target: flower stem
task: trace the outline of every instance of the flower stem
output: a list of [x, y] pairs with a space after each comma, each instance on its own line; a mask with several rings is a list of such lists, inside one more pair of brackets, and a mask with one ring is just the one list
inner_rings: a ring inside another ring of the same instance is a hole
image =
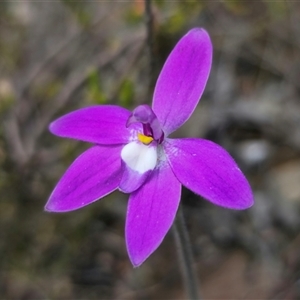
[[149, 58], [149, 91], [153, 91], [152, 90], [155, 83], [155, 65], [154, 44], [154, 29], [153, 24], [154, 26], [154, 21], [152, 9], [152, 5], [151, 0], [144, 0], [145, 2], [145, 19], [147, 35], [146, 44], [147, 42], [147, 54]]
[[184, 219], [183, 211], [181, 204], [178, 210], [176, 219], [173, 226], [173, 232], [175, 239], [177, 247], [178, 256], [181, 264], [182, 275], [188, 297], [188, 299], [196, 299], [200, 300], [201, 298], [199, 292], [199, 284], [197, 278], [196, 272], [194, 267], [194, 263], [192, 251], [189, 237]]

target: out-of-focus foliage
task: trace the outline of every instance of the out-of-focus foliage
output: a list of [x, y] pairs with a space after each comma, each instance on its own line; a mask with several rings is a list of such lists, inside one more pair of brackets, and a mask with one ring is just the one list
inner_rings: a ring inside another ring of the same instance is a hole
[[135, 1], [135, 4], [130, 7], [126, 10], [124, 12], [124, 21], [129, 25], [136, 25], [140, 24], [144, 22], [144, 5], [143, 1]]
[[87, 91], [88, 96], [90, 99], [91, 103], [100, 104], [105, 104], [107, 101], [106, 97], [102, 90], [101, 85], [101, 80], [99, 75], [97, 71], [96, 70], [92, 70], [88, 76], [88, 80]]
[[193, 27], [204, 27], [210, 34], [214, 47], [213, 68], [206, 90], [191, 119], [174, 135], [203, 137], [216, 141], [231, 152], [251, 182], [257, 202], [249, 211], [235, 212], [215, 207], [184, 189], [182, 199], [204, 299], [299, 299], [298, 276], [300, 268], [300, 184], [300, 51], [300, 6], [298, 1], [152, 1], [154, 41], [152, 55], [147, 42], [143, 1], [5, 1], [0, 3], [0, 267], [0, 296], [6, 299], [185, 299], [172, 236], [168, 235], [160, 248], [139, 269], [133, 269], [126, 254], [124, 236], [127, 196], [117, 192], [82, 210], [66, 214], [51, 214], [43, 212], [43, 206], [56, 183], [75, 157], [90, 146], [86, 143], [59, 138], [51, 135], [47, 129], [50, 122], [62, 114], [88, 105], [117, 104], [130, 109], [151, 99], [153, 90], [149, 72], [157, 76], [168, 54], [180, 37]]
[[73, 13], [80, 24], [81, 26], [86, 27], [90, 26], [91, 24], [91, 16], [87, 9], [88, 8], [87, 5], [85, 5], [84, 1], [79, 1], [65, 0], [61, 0], [70, 10]]
[[120, 104], [124, 107], [131, 107], [133, 102], [134, 96], [134, 84], [131, 80], [127, 79], [125, 79], [122, 83], [119, 94], [119, 100]]

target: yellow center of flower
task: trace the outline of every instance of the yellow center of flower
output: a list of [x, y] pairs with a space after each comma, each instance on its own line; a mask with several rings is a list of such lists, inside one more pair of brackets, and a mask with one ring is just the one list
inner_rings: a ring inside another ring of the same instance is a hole
[[148, 145], [153, 141], [153, 138], [149, 136], [144, 135], [140, 133], [138, 133], [138, 140], [143, 143], [143, 144]]

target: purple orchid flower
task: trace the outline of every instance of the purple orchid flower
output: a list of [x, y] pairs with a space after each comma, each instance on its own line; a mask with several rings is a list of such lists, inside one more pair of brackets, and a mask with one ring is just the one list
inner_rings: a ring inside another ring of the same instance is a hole
[[147, 105], [140, 105], [131, 112], [119, 106], [105, 105], [83, 108], [65, 115], [50, 124], [50, 131], [56, 135], [96, 144], [77, 158], [59, 181], [46, 204], [45, 209], [52, 212], [66, 212], [78, 209], [102, 198], [116, 189], [130, 194], [127, 213], [125, 234], [128, 253], [133, 266], [140, 266], [159, 246], [173, 223], [179, 205], [182, 185], [217, 205], [233, 209], [245, 209], [253, 205], [253, 197], [249, 183], [231, 156], [220, 146], [208, 140], [194, 138], [172, 139], [167, 137], [188, 120], [197, 105], [205, 87], [210, 72], [212, 60], [212, 46], [209, 36], [205, 30], [196, 28], [189, 31], [177, 44], [168, 58], [158, 78], [154, 93], [152, 108]]

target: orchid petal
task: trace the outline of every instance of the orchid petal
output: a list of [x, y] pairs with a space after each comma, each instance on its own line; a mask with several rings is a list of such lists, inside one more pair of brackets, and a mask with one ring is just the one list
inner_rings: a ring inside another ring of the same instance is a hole
[[141, 143], [136, 142], [132, 142], [124, 146], [121, 152], [122, 164], [122, 169], [123, 173], [119, 188], [123, 192], [130, 193], [136, 190], [144, 183], [148, 176], [155, 167], [157, 162], [157, 152], [155, 146], [148, 146]]
[[157, 81], [154, 93], [153, 102], [153, 110], [157, 117], [166, 135], [174, 131], [184, 123], [188, 119], [195, 109], [204, 90], [210, 72], [212, 60], [212, 45], [209, 36], [205, 30], [198, 28], [191, 30], [178, 42], [165, 63]]
[[251, 189], [247, 180], [233, 159], [225, 149], [210, 141], [202, 139], [167, 139], [164, 144], [167, 157], [174, 173], [180, 182], [189, 189], [205, 198], [215, 204], [225, 207], [235, 209], [245, 209], [253, 205], [253, 197]]
[[113, 191], [118, 187], [121, 177], [121, 160], [120, 158], [121, 146], [94, 146], [79, 156], [67, 170], [56, 186], [49, 199], [45, 207], [45, 210], [53, 212], [65, 212], [75, 210], [85, 206], [105, 196]]
[[110, 105], [103, 105], [101, 106], [93, 106], [77, 110], [67, 114], [59, 118], [55, 121], [51, 123], [49, 128], [52, 133], [61, 137], [71, 138], [93, 143], [102, 144], [122, 144], [127, 143], [130, 138], [133, 134], [134, 128], [126, 129], [126, 123], [131, 113], [122, 107]]
[[142, 264], [157, 248], [161, 243], [173, 223], [179, 204], [181, 192], [181, 185], [174, 174], [166, 161], [163, 165], [155, 169], [141, 188], [131, 194], [128, 205], [126, 224], [126, 240], [128, 253], [132, 264], [136, 267]]
[[145, 182], [152, 171], [150, 170], [143, 173], [142, 174], [130, 168], [123, 162], [122, 163], [122, 177], [119, 186], [119, 190], [124, 193], [131, 193], [139, 188]]

